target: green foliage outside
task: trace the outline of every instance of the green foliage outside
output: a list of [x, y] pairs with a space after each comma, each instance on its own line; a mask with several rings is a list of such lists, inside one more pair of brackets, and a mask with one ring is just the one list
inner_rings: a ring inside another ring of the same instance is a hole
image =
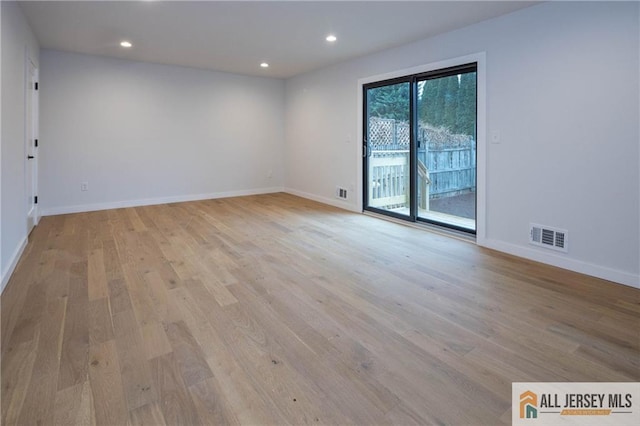
[[[418, 118], [420, 122], [435, 128], [447, 128], [451, 134], [463, 134], [468, 135], [475, 139], [476, 123], [476, 72], [428, 80], [422, 83], [422, 89], [418, 95]], [[393, 85], [368, 90], [369, 116], [409, 122], [409, 82]]]
[[393, 85], [384, 86], [368, 90], [367, 94], [369, 109], [369, 113], [371, 117], [378, 117], [382, 118], [408, 122], [410, 114], [409, 107], [409, 83], [401, 83]]

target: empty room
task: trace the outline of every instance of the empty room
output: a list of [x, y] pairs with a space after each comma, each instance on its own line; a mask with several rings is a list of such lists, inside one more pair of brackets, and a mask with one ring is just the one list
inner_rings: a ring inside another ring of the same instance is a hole
[[1, 425], [265, 425], [300, 424], [355, 425], [640, 424], [640, 6], [639, 2], [411, 1], [1, 1], [0, 117]]

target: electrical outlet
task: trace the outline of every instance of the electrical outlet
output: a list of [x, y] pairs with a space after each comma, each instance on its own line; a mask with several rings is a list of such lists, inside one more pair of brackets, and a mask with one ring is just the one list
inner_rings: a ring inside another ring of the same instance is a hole
[[81, 182], [81, 183], [80, 187], [81, 191], [88, 191], [89, 187], [89, 186], [88, 182]]

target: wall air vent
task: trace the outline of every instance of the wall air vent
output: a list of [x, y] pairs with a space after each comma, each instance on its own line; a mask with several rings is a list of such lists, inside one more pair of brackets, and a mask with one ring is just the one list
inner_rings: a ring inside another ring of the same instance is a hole
[[530, 224], [529, 242], [532, 244], [564, 252], [568, 252], [568, 231], [566, 230], [554, 228], [547, 226], [535, 224]]
[[336, 188], [336, 198], [342, 199], [345, 200], [347, 199], [347, 191], [345, 188], [337, 187]]

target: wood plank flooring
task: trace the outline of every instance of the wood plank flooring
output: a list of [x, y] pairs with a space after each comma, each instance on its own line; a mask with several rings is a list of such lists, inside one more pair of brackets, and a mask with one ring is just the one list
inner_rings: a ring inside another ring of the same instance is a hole
[[2, 339], [2, 425], [359, 424], [425, 424], [488, 425], [510, 423], [512, 381], [640, 381], [640, 291], [487, 250], [470, 243], [338, 209], [285, 194], [266, 195], [43, 217], [1, 299]]

